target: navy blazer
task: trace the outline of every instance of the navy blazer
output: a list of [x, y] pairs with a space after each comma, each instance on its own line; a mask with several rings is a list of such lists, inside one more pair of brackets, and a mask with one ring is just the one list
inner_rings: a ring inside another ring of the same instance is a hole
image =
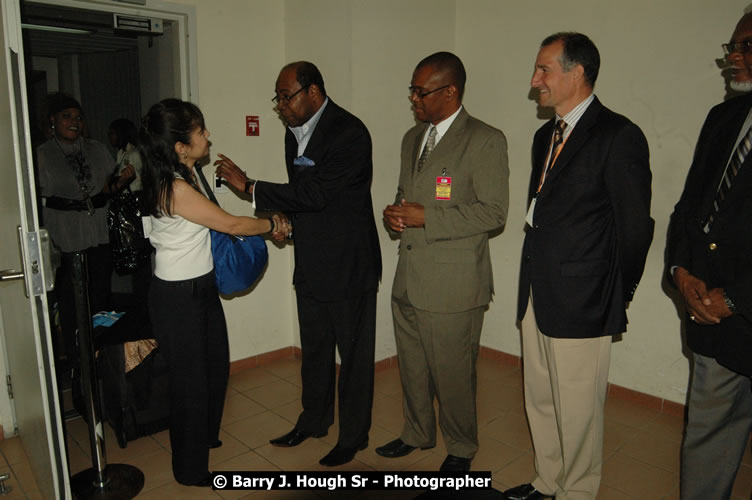
[[370, 190], [373, 170], [371, 138], [365, 125], [355, 116], [338, 106], [330, 99], [317, 124], [301, 158], [296, 161], [298, 145], [294, 136], [288, 128], [285, 139], [285, 154], [289, 183], [281, 184], [259, 181], [254, 187], [257, 210], [286, 212], [293, 225], [295, 265], [293, 281], [298, 293], [324, 301], [344, 300], [358, 294], [377, 289], [381, 271], [381, 252], [374, 217]]
[[[537, 198], [532, 227], [526, 225], [518, 298], [518, 320], [522, 319], [526, 311], [531, 287], [538, 327], [545, 335], [560, 338], [590, 338], [625, 332], [627, 322], [625, 306], [632, 298], [642, 275], [655, 224], [650, 216], [651, 184], [648, 144], [641, 130], [625, 117], [610, 111], [594, 98], [565, 143]], [[553, 118], [536, 132], [533, 144], [533, 166], [529, 189], [528, 204], [535, 195], [550, 145], [554, 124]]]
[[711, 109], [702, 128], [682, 195], [671, 216], [666, 256], [668, 269], [679, 265], [704, 281], [709, 288], [723, 288], [740, 313], [723, 320], [717, 325], [705, 326], [686, 320], [687, 345], [696, 353], [713, 358], [728, 368], [746, 375], [752, 375], [752, 361], [749, 354], [752, 350], [752, 266], [752, 154], [748, 155], [717, 214], [710, 232], [706, 235], [703, 229], [727, 163], [733, 151], [736, 141], [752, 105], [752, 95], [745, 95], [722, 103]]

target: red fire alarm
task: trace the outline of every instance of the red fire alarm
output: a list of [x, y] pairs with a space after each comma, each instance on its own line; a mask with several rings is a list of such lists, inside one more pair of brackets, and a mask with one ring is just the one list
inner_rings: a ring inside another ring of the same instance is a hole
[[246, 136], [259, 136], [259, 116], [246, 116]]

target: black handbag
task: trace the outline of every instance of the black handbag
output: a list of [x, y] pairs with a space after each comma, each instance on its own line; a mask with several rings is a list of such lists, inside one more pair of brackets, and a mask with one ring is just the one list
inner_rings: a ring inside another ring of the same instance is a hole
[[138, 195], [126, 187], [111, 198], [107, 213], [107, 220], [109, 228], [110, 245], [114, 268], [120, 274], [129, 274], [134, 272], [148, 261], [151, 251], [150, 243], [144, 236], [142, 219]]

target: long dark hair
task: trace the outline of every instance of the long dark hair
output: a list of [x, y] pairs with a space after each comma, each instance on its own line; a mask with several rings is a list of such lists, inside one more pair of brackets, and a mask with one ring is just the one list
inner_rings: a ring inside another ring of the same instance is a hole
[[205, 126], [203, 114], [196, 105], [177, 99], [165, 99], [152, 106], [142, 121], [142, 125], [139, 131], [138, 145], [143, 161], [142, 179], [143, 187], [143, 213], [159, 217], [166, 214], [170, 217], [173, 194], [173, 182], [178, 174], [187, 182], [198, 190], [195, 180], [188, 167], [182, 164], [175, 150], [175, 143], [190, 144], [192, 132], [197, 128], [203, 130]]

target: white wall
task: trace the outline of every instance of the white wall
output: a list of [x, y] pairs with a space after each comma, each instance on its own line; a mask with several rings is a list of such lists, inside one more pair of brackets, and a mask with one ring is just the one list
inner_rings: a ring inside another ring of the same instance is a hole
[[[204, 113], [212, 144], [211, 153], [213, 160], [218, 152], [228, 155], [250, 175], [260, 179], [283, 182], [286, 178], [283, 157], [283, 127], [273, 110], [274, 81], [284, 60], [283, 13], [285, 4], [276, 0], [232, 0], [208, 1], [186, 0], [180, 3], [195, 5], [197, 31], [195, 35], [197, 41], [200, 106]], [[296, 318], [292, 298], [292, 247], [278, 249], [269, 244], [269, 266], [260, 282], [251, 293], [223, 301], [230, 337], [231, 359], [236, 360], [290, 346], [295, 342]], [[218, 201], [228, 211], [239, 214], [252, 214], [251, 204], [230, 193], [217, 195]], [[245, 115], [258, 115], [260, 119], [260, 137], [245, 137]], [[210, 173], [213, 169], [206, 167], [205, 172]]]
[[[520, 353], [519, 331], [515, 322], [516, 293], [532, 135], [543, 122], [536, 117], [536, 104], [529, 99], [529, 81], [540, 40], [555, 31], [574, 30], [588, 34], [601, 50], [602, 64], [596, 92], [605, 105], [628, 116], [644, 130], [650, 144], [654, 182], [652, 211], [657, 226], [644, 278], [629, 312], [629, 330], [613, 350], [610, 382], [683, 403], [688, 379], [688, 360], [682, 352], [678, 311], [662, 288], [663, 254], [668, 218], [682, 188], [700, 126], [709, 108], [724, 98], [724, 84], [714, 60], [722, 56], [720, 44], [728, 40], [748, 0], [726, 0], [721, 7], [702, 0], [681, 0], [614, 2], [590, 0], [537, 4], [516, 0], [382, 0], [250, 0], [180, 1], [196, 6], [200, 101], [212, 133], [213, 153], [223, 152], [234, 158], [253, 177], [283, 182], [283, 129], [269, 102], [278, 71], [285, 63], [306, 58], [320, 66], [330, 97], [359, 116], [371, 131], [374, 147], [374, 177], [372, 190], [377, 221], [384, 206], [393, 199], [397, 181], [400, 137], [413, 123], [406, 94], [413, 68], [422, 57], [438, 50], [452, 50], [462, 58], [469, 72], [465, 103], [469, 112], [504, 131], [509, 141], [511, 205], [506, 231], [491, 241], [496, 295], [486, 316], [481, 344], [513, 354]], [[254, 293], [224, 302], [231, 336], [232, 359], [239, 359], [299, 342], [291, 281], [292, 255], [290, 249], [270, 249], [270, 264], [266, 275]], [[377, 360], [396, 354], [388, 300], [396, 261], [396, 245], [379, 224], [384, 266], [382, 284], [378, 299]], [[261, 115], [261, 137], [244, 137], [243, 116]], [[236, 213], [248, 211], [248, 203], [226, 194], [219, 201]]]

